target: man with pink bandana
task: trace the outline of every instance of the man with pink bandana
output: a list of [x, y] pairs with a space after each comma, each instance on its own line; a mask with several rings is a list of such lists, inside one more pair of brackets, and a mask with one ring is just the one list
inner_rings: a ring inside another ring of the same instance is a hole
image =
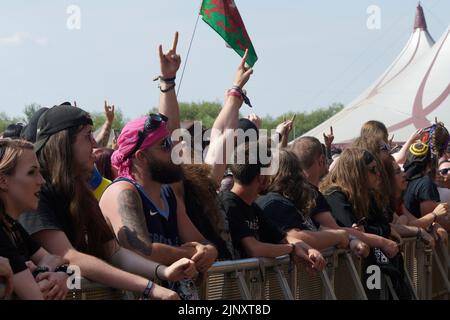
[[[117, 168], [119, 177], [104, 193], [100, 201], [101, 210], [112, 226], [121, 244], [147, 258], [162, 264], [185, 257], [193, 260], [199, 273], [205, 273], [217, 258], [217, 249], [206, 241], [202, 234], [195, 228], [186, 213], [183, 201], [176, 196], [169, 184], [180, 182], [182, 175], [181, 166], [173, 164], [171, 159], [172, 143], [170, 137], [171, 128], [166, 116], [159, 114], [153, 114], [129, 122], [122, 131], [118, 139], [118, 148], [112, 157], [112, 165]], [[176, 73], [182, 61], [176, 51], [178, 36], [176, 32], [172, 49], [165, 53], [159, 48], [161, 67], [160, 85], [161, 93], [160, 104], [166, 106], [178, 106], [174, 88]], [[193, 284], [185, 281], [169, 284], [172, 289], [178, 292], [182, 299], [192, 299], [196, 297]], [[179, 115], [166, 114], [169, 116], [179, 117]]]

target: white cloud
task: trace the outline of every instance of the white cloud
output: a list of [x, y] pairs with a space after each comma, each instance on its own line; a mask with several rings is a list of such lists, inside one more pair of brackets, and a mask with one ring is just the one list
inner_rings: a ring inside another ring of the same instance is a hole
[[18, 46], [23, 45], [28, 42], [41, 46], [43, 46], [47, 45], [48, 41], [46, 38], [42, 37], [36, 37], [28, 33], [24, 32], [15, 32], [13, 35], [4, 37], [0, 37], [0, 46]]

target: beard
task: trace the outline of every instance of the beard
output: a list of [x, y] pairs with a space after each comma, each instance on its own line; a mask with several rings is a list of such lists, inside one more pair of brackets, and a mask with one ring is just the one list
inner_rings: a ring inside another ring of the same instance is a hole
[[151, 176], [153, 180], [162, 184], [170, 184], [178, 182], [182, 180], [183, 176], [183, 172], [181, 166], [171, 163], [165, 163], [156, 159], [152, 159], [152, 160], [149, 166], [149, 171]]

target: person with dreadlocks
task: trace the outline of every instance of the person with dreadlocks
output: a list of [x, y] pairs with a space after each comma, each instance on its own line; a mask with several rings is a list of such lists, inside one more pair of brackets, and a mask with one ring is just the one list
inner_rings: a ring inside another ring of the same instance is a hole
[[[407, 159], [404, 165], [405, 174], [408, 184], [403, 197], [405, 207], [412, 215], [418, 218], [433, 212], [440, 202], [440, 198], [437, 186], [433, 180], [436, 168], [435, 164], [436, 158], [439, 154], [440, 150], [437, 145], [431, 146], [418, 140], [416, 143], [412, 144], [407, 155]], [[445, 229], [450, 230], [450, 225], [444, 218], [434, 215], [433, 226], [438, 228], [441, 223]], [[436, 143], [437, 137], [430, 137], [431, 144]], [[434, 151], [431, 150], [433, 146]], [[448, 212], [448, 204], [447, 209]]]

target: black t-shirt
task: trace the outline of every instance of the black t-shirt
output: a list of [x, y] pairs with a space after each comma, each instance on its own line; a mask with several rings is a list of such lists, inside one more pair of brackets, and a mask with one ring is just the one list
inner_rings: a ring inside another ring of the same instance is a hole
[[11, 229], [14, 230], [15, 236], [12, 236], [9, 228], [7, 228], [3, 222], [0, 222], [0, 256], [4, 257], [8, 259], [14, 275], [27, 269], [25, 262], [29, 260], [41, 247], [38, 243], [33, 240], [21, 225], [17, 222], [14, 223]]
[[425, 176], [409, 181], [408, 185], [403, 197], [405, 206], [415, 217], [420, 218], [421, 216], [420, 203], [429, 200], [433, 201], [440, 202], [440, 198], [438, 190], [436, 185], [433, 181], [430, 176], [426, 175]]
[[278, 229], [265, 218], [260, 207], [255, 203], [249, 205], [246, 203], [234, 193], [229, 191], [226, 191], [219, 194], [220, 204], [227, 216], [232, 240], [235, 251], [235, 258], [244, 258], [248, 257], [244, 249], [241, 244], [241, 239], [248, 237], [253, 237], [262, 242], [276, 244], [280, 243], [286, 235]]
[[327, 201], [324, 196], [315, 185], [310, 184], [310, 186], [314, 189], [316, 193], [316, 197], [315, 200], [316, 206], [311, 210], [310, 215], [311, 219], [315, 222], [317, 229], [320, 225], [314, 219], [316, 215], [324, 212], [328, 212], [332, 210], [331, 209]]
[[64, 198], [58, 193], [54, 191], [52, 187], [47, 184], [41, 189], [38, 207], [36, 211], [23, 214], [20, 216], [19, 220], [30, 235], [32, 235], [40, 231], [47, 230], [58, 230], [63, 231], [71, 242], [71, 243], [75, 243], [75, 237], [74, 228], [69, 210], [69, 200]]
[[[352, 207], [345, 194], [339, 191], [335, 191], [324, 196], [331, 208], [331, 212], [339, 226], [351, 228], [353, 224], [355, 224], [359, 222], [354, 212]], [[378, 207], [373, 197], [370, 201], [369, 211], [365, 221], [363, 224], [366, 232], [388, 238], [390, 235], [390, 227], [388, 213]]]
[[256, 201], [257, 205], [261, 208], [266, 218], [281, 230], [287, 232], [292, 229], [316, 231], [316, 227], [310, 218], [305, 218], [302, 212], [300, 212], [290, 200], [278, 193], [271, 192], [263, 196], [260, 196]]

